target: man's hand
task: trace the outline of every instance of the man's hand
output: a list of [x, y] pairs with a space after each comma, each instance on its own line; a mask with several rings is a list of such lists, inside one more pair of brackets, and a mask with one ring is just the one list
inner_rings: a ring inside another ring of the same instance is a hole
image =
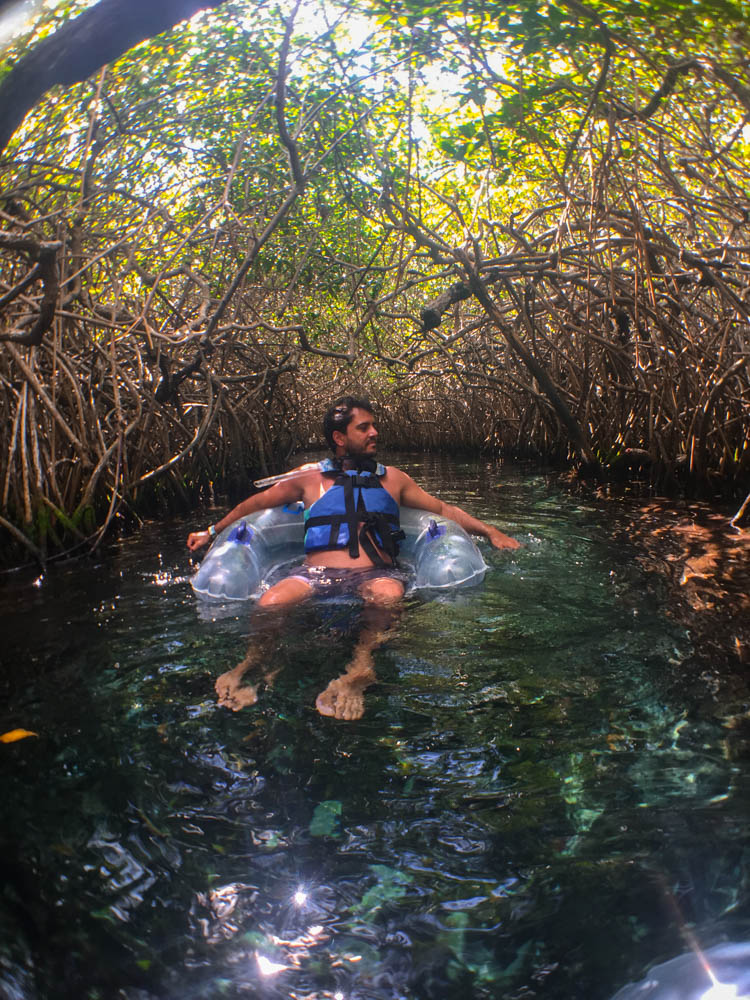
[[495, 549], [517, 549], [523, 546], [515, 539], [506, 535], [495, 528], [491, 528], [487, 536], [488, 540]]
[[212, 538], [207, 530], [205, 531], [194, 532], [190, 533], [187, 539], [187, 546], [190, 551], [195, 551], [208, 543]]
[[397, 469], [388, 467], [386, 487], [400, 505], [438, 514], [454, 521], [469, 533], [485, 537], [497, 549], [517, 549], [523, 546], [519, 542], [490, 525], [468, 514], [459, 507], [450, 505], [428, 494], [405, 473]]

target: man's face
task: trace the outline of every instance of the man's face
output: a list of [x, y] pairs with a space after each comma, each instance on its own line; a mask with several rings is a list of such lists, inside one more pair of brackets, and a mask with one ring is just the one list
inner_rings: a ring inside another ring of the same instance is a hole
[[374, 420], [374, 415], [368, 411], [355, 407], [352, 411], [351, 419], [344, 431], [335, 431], [332, 436], [337, 446], [337, 453], [355, 456], [364, 456], [371, 457], [375, 455], [377, 447], [377, 432]]

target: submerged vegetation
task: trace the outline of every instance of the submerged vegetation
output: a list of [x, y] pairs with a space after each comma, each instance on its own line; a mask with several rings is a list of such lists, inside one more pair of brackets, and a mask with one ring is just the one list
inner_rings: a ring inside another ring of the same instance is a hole
[[[382, 0], [278, 6], [227, 0], [126, 51], [84, 81], [47, 90], [14, 132], [0, 160], [0, 525], [7, 533], [4, 561], [96, 543], [112, 523], [157, 503], [190, 502], [213, 483], [245, 485], [250, 470], [277, 470], [299, 448], [316, 443], [319, 412], [333, 391], [357, 388], [381, 404], [387, 443], [563, 458], [614, 476], [641, 469], [660, 487], [716, 487], [744, 495], [750, 482], [748, 311], [750, 307], [750, 94], [746, 0], [558, 1]], [[16, 92], [22, 59], [90, 10], [106, 6], [65, 0], [9, 44], [0, 71], [0, 101]]]

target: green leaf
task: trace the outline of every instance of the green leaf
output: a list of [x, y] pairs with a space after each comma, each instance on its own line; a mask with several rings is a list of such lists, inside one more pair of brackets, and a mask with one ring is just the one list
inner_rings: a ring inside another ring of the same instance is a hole
[[318, 804], [314, 811], [309, 827], [309, 831], [312, 836], [334, 836], [338, 834], [338, 825], [342, 810], [342, 803], [337, 800], [327, 800]]
[[412, 877], [407, 873], [382, 865], [370, 865], [371, 870], [378, 880], [363, 896], [359, 904], [352, 907], [352, 912], [360, 914], [371, 914], [388, 902], [403, 897], [406, 892], [406, 886], [412, 881]]

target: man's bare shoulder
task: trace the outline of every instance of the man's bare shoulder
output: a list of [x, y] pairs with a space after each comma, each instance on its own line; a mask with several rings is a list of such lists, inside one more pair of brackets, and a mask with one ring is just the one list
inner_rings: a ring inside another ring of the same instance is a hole
[[310, 498], [315, 499], [320, 495], [321, 483], [323, 479], [321, 472], [317, 469], [307, 469], [303, 468], [290, 470], [285, 477], [264, 491], [261, 495], [266, 499], [268, 508], [302, 500], [307, 506], [311, 502]]
[[306, 507], [310, 507], [315, 501], [321, 497], [332, 484], [333, 480], [330, 476], [326, 477], [319, 469], [314, 469], [300, 475], [297, 481], [299, 486], [300, 496]]
[[414, 483], [408, 474], [396, 467], [392, 466], [385, 466], [386, 471], [382, 481], [384, 486], [399, 503], [401, 503], [403, 491]]
[[388, 477], [393, 476], [394, 480], [398, 479], [405, 482], [411, 478], [402, 470], [394, 466], [385, 466], [385, 476]]

